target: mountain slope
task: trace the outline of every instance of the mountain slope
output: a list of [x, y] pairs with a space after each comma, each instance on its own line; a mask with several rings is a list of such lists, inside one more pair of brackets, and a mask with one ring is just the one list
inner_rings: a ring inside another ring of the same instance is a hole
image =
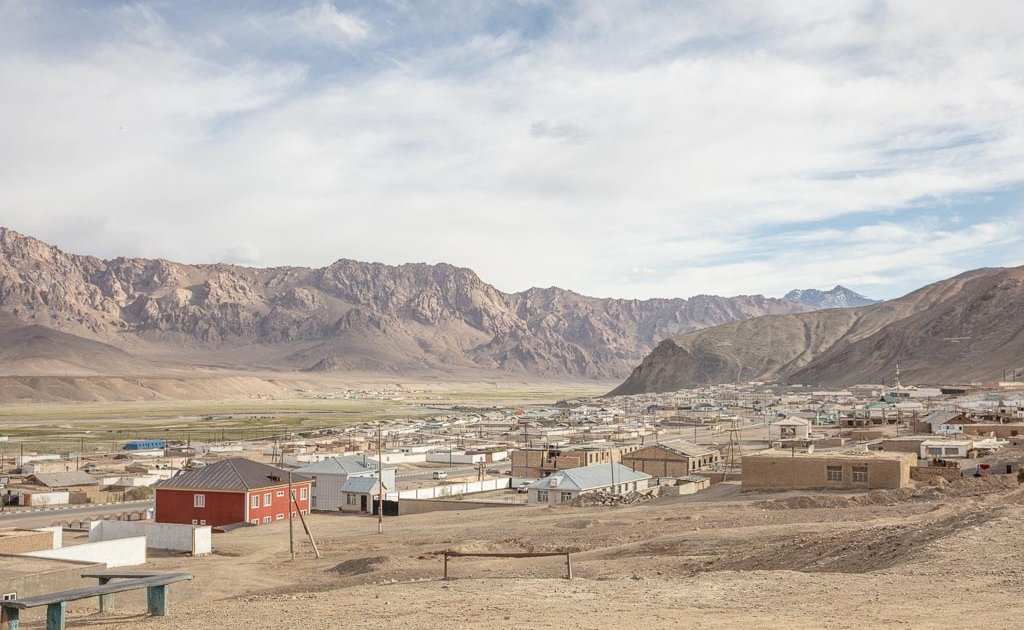
[[8, 314], [0, 313], [0, 375], [62, 374], [67, 375], [97, 375], [124, 374], [153, 367], [127, 353], [110, 345], [54, 330], [38, 325], [29, 325]]
[[661, 343], [611, 395], [673, 390], [702, 384], [757, 380], [774, 380], [832, 385], [891, 380], [899, 361], [904, 382], [964, 381], [999, 377], [1003, 370], [1024, 364], [1024, 267], [1009, 269], [980, 269], [925, 287], [902, 298], [854, 309], [835, 309], [789, 315], [760, 317], [676, 336]]
[[786, 294], [783, 299], [804, 304], [814, 309], [847, 308], [853, 308], [877, 303], [877, 300], [873, 300], [840, 285], [828, 291], [823, 291], [816, 289], [793, 290]]
[[759, 296], [720, 297], [702, 296], [686, 299], [620, 300], [591, 298], [555, 287], [508, 294], [486, 284], [471, 270], [445, 265], [410, 264], [393, 266], [342, 259], [322, 269], [287, 267], [260, 269], [223, 264], [187, 265], [161, 260], [122, 258], [106, 261], [94, 257], [72, 255], [37, 240], [0, 227], [0, 310], [32, 323], [116, 346], [138, 356], [174, 363], [298, 370], [440, 373], [474, 368], [554, 377], [621, 378], [661, 339], [705, 327], [771, 313], [792, 313], [810, 310], [802, 304]]

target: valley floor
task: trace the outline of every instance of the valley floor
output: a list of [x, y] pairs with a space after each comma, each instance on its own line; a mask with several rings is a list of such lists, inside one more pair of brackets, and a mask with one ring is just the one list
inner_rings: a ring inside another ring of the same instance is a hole
[[[216, 554], [206, 558], [152, 557], [148, 569], [191, 571], [196, 580], [172, 587], [169, 617], [146, 618], [141, 602], [128, 599], [117, 613], [75, 612], [69, 627], [158, 629], [183, 627], [241, 629], [282, 627], [337, 628], [622, 628], [860, 628], [871, 627], [946, 628], [953, 626], [1016, 628], [1024, 609], [1019, 593], [1024, 583], [1024, 491], [1011, 479], [966, 479], [949, 485], [862, 494], [740, 494], [736, 485], [718, 485], [706, 496], [661, 499], [637, 506], [613, 509], [512, 507], [435, 513], [386, 519], [384, 533], [377, 536], [375, 518], [316, 514], [310, 521], [325, 557], [317, 561], [304, 541], [296, 562], [289, 561], [287, 524], [239, 530], [215, 537]], [[564, 561], [558, 558], [518, 560], [464, 558], [451, 560], [452, 582], [443, 582], [440, 553], [447, 548], [465, 551], [573, 551], [574, 580], [564, 580]]]

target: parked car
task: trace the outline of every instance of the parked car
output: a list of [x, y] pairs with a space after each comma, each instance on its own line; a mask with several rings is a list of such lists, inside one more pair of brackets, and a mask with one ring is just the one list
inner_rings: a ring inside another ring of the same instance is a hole
[[448, 477], [448, 473], [445, 471], [434, 471], [432, 475], [433, 479], [445, 479]]
[[529, 488], [530, 483], [525, 481], [520, 483], [516, 489], [517, 493], [527, 493]]

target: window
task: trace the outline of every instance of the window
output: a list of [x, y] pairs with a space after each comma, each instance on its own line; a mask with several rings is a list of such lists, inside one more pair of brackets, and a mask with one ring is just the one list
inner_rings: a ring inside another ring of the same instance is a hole
[[942, 448], [940, 447], [928, 447], [926, 452], [930, 455], [938, 455], [936, 456], [942, 455]]
[[303, 500], [307, 500], [308, 498], [308, 487], [302, 487], [300, 491], [300, 499]]
[[954, 456], [958, 454], [958, 449], [955, 447], [948, 447], [946, 448], [945, 449], [945, 455]]
[[0, 596], [0, 601], [12, 601], [17, 599], [17, 592], [12, 592], [10, 593], [6, 593]]
[[840, 482], [843, 480], [842, 467], [838, 466], [827, 466], [827, 480], [830, 481]]
[[272, 493], [269, 492], [264, 494], [264, 501], [263, 499], [264, 506], [270, 506], [272, 502]]
[[352, 506], [356, 505], [357, 503], [357, 499], [356, 495], [352, 494], [346, 494], [346, 504]]
[[548, 502], [548, 491], [538, 491], [537, 496], [537, 501], [540, 502]]
[[285, 515], [280, 513], [276, 515], [276, 520], [283, 520]]
[[269, 524], [271, 521], [272, 520], [270, 516], [265, 516], [263, 519], [263, 523], [265, 524]]
[[259, 508], [260, 506], [260, 498], [258, 494], [254, 494], [251, 498], [251, 507], [254, 508]]
[[253, 525], [258, 525], [259, 523], [259, 519], [253, 519], [249, 522]]
[[276, 496], [279, 498], [280, 498], [284, 497], [285, 493], [283, 490], [279, 490], [276, 492]]
[[192, 519], [191, 522], [192, 525], [198, 525], [198, 523], [197, 519]]
[[206, 525], [207, 523], [205, 519], [201, 519], [199, 522], [200, 525]]
[[194, 508], [205, 508], [205, 494], [193, 494], [193, 504]]
[[562, 502], [566, 502], [571, 501], [573, 497], [571, 492], [561, 492], [561, 496], [560, 499]]
[[868, 483], [868, 466], [854, 466], [852, 470], [852, 481], [856, 483]]

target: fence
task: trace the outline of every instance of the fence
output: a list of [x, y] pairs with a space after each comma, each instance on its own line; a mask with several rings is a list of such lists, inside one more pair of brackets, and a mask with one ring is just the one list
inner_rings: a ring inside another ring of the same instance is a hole
[[408, 490], [392, 493], [387, 493], [386, 500], [414, 499], [430, 499], [450, 497], [468, 494], [492, 491], [510, 488], [511, 480], [504, 477], [504, 479], [495, 479], [473, 482], [461, 482]]

